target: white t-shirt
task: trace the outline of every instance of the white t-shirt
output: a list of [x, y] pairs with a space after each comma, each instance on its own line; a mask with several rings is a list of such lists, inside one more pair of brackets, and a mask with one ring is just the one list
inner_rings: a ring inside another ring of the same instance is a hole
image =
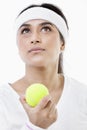
[[[87, 130], [87, 86], [82, 84], [71, 78], [69, 78], [65, 76], [65, 80], [64, 87], [61, 98], [60, 99], [57, 105], [58, 113], [58, 117], [57, 121], [50, 126], [47, 130]], [[5, 84], [0, 87], [0, 130], [45, 130], [34, 125], [30, 122], [24, 109], [22, 105], [19, 100], [19, 96], [9, 84]]]

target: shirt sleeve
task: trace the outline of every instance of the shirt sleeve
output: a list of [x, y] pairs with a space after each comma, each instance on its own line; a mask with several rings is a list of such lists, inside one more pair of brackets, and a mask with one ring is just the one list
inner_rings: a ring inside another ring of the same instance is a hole
[[46, 129], [45, 129], [38, 127], [30, 122], [29, 122], [24, 125], [26, 126], [22, 126], [24, 127], [20, 130], [48, 130]]

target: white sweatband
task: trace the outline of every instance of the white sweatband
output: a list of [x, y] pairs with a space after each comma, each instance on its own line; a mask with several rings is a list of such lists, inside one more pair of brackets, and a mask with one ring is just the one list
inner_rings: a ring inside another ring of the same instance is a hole
[[63, 18], [59, 15], [53, 11], [49, 9], [42, 7], [33, 7], [31, 8], [30, 8], [26, 10], [21, 14], [17, 17], [16, 22], [16, 33], [18, 30], [21, 26], [21, 25], [30, 20], [37, 19], [41, 19], [46, 20], [50, 22], [56, 26], [62, 35], [66, 43], [67, 36], [68, 34], [68, 30], [65, 22]]

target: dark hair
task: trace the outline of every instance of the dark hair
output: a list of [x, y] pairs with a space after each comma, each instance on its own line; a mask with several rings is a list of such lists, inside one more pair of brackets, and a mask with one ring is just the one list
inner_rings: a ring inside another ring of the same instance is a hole
[[[52, 4], [44, 3], [39, 5], [34, 4], [29, 6], [23, 10], [22, 10], [18, 16], [20, 15], [25, 11], [30, 8], [39, 7], [41, 7], [49, 9], [53, 11], [59, 15], [63, 18], [66, 24], [67, 28], [68, 29], [69, 29], [67, 21], [65, 16], [60, 8]], [[61, 52], [59, 59], [58, 72], [59, 73], [63, 73], [63, 55]], [[64, 39], [61, 33], [62, 32], [58, 32], [60, 33], [60, 37], [63, 42], [65, 43]]]

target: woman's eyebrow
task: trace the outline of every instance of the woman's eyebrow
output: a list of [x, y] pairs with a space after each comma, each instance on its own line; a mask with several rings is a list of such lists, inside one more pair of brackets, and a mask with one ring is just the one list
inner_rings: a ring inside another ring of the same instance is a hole
[[23, 27], [28, 27], [32, 25], [28, 24], [25, 24], [25, 23], [21, 25], [19, 29]]

